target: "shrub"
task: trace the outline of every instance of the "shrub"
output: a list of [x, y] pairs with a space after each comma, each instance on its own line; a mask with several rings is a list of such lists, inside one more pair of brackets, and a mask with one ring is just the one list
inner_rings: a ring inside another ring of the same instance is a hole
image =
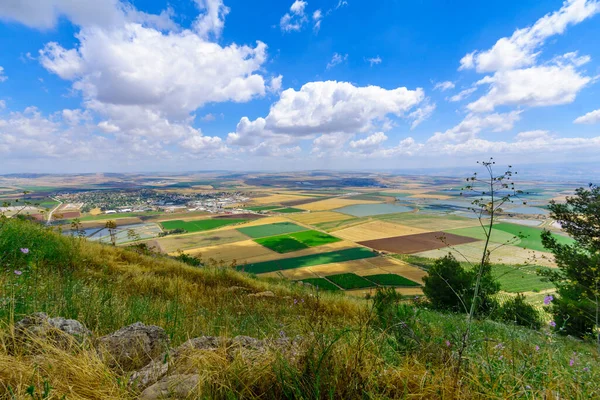
[[497, 311], [493, 315], [494, 319], [510, 323], [510, 322], [533, 329], [540, 329], [542, 325], [542, 320], [540, 314], [535, 308], [535, 307], [525, 301], [526, 297], [522, 294], [518, 294], [516, 297], [512, 298], [501, 305]]

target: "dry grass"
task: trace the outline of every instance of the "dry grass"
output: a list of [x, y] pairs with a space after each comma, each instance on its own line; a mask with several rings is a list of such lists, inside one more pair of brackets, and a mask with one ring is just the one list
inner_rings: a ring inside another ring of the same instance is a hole
[[357, 242], [362, 241], [379, 239], [400, 236], [429, 232], [426, 230], [409, 226], [382, 221], [372, 221], [356, 226], [335, 231], [335, 235], [341, 238]]
[[289, 194], [270, 194], [270, 195], [263, 197], [252, 198], [252, 204], [257, 205], [276, 204], [289, 201], [300, 200], [306, 199], [306, 196], [300, 196]]
[[320, 223], [338, 221], [351, 219], [354, 217], [344, 214], [335, 212], [325, 211], [321, 212], [316, 212], [295, 214], [289, 215], [288, 219], [289, 218], [295, 221], [305, 224], [312, 225]]
[[361, 204], [378, 204], [382, 202], [363, 200], [353, 200], [341, 198], [331, 198], [333, 199], [322, 200], [311, 203], [303, 204], [295, 207], [299, 208], [312, 211], [323, 211], [335, 209], [340, 208], [347, 206]]
[[[349, 290], [345, 291], [346, 294], [352, 296], [361, 298], [365, 298], [367, 296], [373, 296], [377, 290], [374, 288], [366, 289], [359, 289]], [[395, 288], [394, 290], [399, 293], [405, 296], [422, 296], [423, 292], [422, 288], [414, 287], [416, 288]]]

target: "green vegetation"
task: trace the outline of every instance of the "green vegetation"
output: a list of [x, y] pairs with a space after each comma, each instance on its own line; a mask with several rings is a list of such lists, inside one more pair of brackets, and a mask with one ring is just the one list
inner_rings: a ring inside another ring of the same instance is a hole
[[[497, 230], [503, 231], [516, 236], [523, 236], [517, 246], [527, 249], [547, 252], [548, 250], [542, 243], [541, 235], [544, 230], [534, 227], [530, 227], [507, 223], [499, 223], [494, 225], [494, 229]], [[574, 240], [568, 237], [555, 234], [551, 235], [556, 239], [557, 243], [565, 245], [569, 245], [574, 243]]]
[[301, 282], [308, 283], [314, 286], [319, 288], [320, 290], [339, 291], [340, 291], [340, 288], [324, 278], [309, 278], [301, 280]]
[[291, 207], [287, 207], [289, 208], [284, 208], [274, 209], [273, 212], [286, 214], [288, 213], [292, 213], [305, 212], [305, 210]]
[[255, 239], [255, 242], [276, 252], [281, 253], [286, 253], [308, 248], [307, 245], [291, 237], [283, 235], [285, 236], [278, 236]]
[[282, 259], [262, 262], [238, 266], [238, 269], [257, 274], [289, 269], [339, 262], [375, 257], [378, 255], [367, 249], [361, 247], [353, 248], [330, 252], [308, 255], [299, 257]]
[[78, 218], [81, 222], [87, 222], [101, 220], [109, 220], [121, 218], [138, 217], [158, 215], [163, 214], [159, 211], [149, 211], [145, 212], [137, 212], [119, 213], [107, 214], [93, 215], [89, 215]]
[[190, 233], [209, 230], [218, 228], [224, 226], [240, 223], [248, 221], [244, 219], [204, 219], [206, 220], [184, 221], [180, 220], [164, 221], [160, 223], [165, 230], [182, 229]]
[[[520, 239], [513, 234], [499, 229], [492, 229], [492, 233], [490, 239], [490, 241], [501, 244], [508, 243], [512, 245], [518, 245], [520, 243]], [[472, 227], [456, 229], [445, 230], [444, 232], [473, 238], [481, 240], [485, 240], [486, 236], [484, 230], [479, 226], [475, 226], [477, 227]]]
[[280, 222], [282, 223], [277, 223], [241, 228], [237, 229], [242, 233], [252, 238], [259, 238], [271, 236], [279, 235], [307, 230], [308, 229], [290, 222]]
[[244, 209], [251, 211], [259, 212], [260, 211], [268, 211], [280, 208], [282, 206], [253, 206], [251, 207], [244, 207]]
[[327, 279], [346, 290], [368, 288], [376, 287], [376, 284], [364, 278], [353, 273], [342, 273], [344, 274], [339, 274], [328, 276], [327, 275]]
[[409, 287], [417, 287], [421, 286], [420, 284], [404, 277], [399, 275], [393, 274], [378, 274], [374, 275], [364, 276], [364, 278], [377, 284], [383, 286]]
[[308, 230], [290, 234], [289, 236], [305, 244], [309, 247], [315, 247], [327, 244], [342, 241], [338, 238], [325, 233], [313, 230]]

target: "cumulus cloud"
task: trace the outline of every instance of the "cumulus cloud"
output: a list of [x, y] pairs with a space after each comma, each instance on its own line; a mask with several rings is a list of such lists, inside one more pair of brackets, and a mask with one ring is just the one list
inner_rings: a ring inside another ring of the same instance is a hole
[[450, 101], [453, 102], [463, 101], [462, 100], [468, 97], [476, 91], [477, 91], [477, 87], [473, 87], [471, 88], [465, 89], [447, 99]]
[[281, 91], [283, 76], [281, 75], [277, 75], [279, 76], [272, 77], [270, 81], [268, 86], [268, 90], [273, 93], [278, 93]]
[[415, 128], [432, 115], [436, 108], [436, 104], [431, 104], [426, 100], [424, 105], [416, 110], [409, 114], [409, 118], [413, 119], [411, 126], [411, 130]]
[[539, 139], [548, 139], [550, 138], [549, 131], [545, 130], [534, 130], [530, 131], [527, 131], [521, 132], [516, 135], [516, 140], [519, 141], [527, 141]]
[[546, 65], [544, 66], [536, 66], [524, 69], [498, 71], [492, 76], [488, 76], [479, 81], [477, 85], [489, 84], [489, 89], [487, 93], [477, 100], [467, 105], [468, 110], [475, 112], [491, 112], [498, 106], [509, 105], [525, 105], [533, 107], [567, 104], [574, 101], [578, 92], [590, 82], [591, 78], [582, 75], [571, 65], [564, 66], [554, 65]]
[[345, 62], [348, 58], [348, 54], [343, 55], [338, 53], [334, 53], [330, 62], [329, 61], [325, 69], [330, 69], [341, 63]]
[[363, 139], [358, 140], [349, 142], [351, 148], [359, 150], [363, 152], [370, 151], [378, 147], [389, 138], [382, 132], [377, 132]]
[[593, 124], [600, 123], [600, 109], [586, 113], [585, 115], [579, 117], [574, 120], [574, 123], [579, 124]]
[[493, 132], [502, 132], [512, 129], [515, 123], [520, 120], [521, 111], [514, 111], [509, 113], [497, 113], [485, 115], [469, 114], [456, 126], [443, 132], [437, 132], [426, 142], [429, 144], [457, 142], [458, 143], [464, 143], [475, 138], [481, 132], [486, 130]]
[[443, 82], [439, 82], [434, 85], [434, 90], [438, 90], [443, 91], [449, 90], [455, 88], [455, 84], [453, 82], [449, 81], [445, 81]]
[[206, 38], [214, 37], [219, 38], [224, 28], [225, 22], [225, 18], [230, 11], [230, 9], [224, 5], [223, 0], [195, 0], [200, 10], [204, 12], [204, 14], [199, 16], [194, 23], [194, 29], [201, 37]]
[[560, 9], [541, 18], [529, 27], [516, 30], [511, 37], [505, 37], [498, 40], [491, 49], [480, 51], [475, 51], [464, 56], [460, 61], [460, 66], [459, 70], [475, 68], [477, 72], [484, 73], [530, 66], [535, 64], [539, 53], [539, 47], [543, 45], [547, 39], [555, 35], [562, 34], [569, 26], [578, 24], [600, 12], [600, 3], [596, 0], [566, 0]]
[[288, 13], [283, 15], [280, 20], [280, 26], [281, 30], [285, 32], [300, 31], [308, 19], [305, 13], [305, 8], [308, 3], [304, 1], [300, 0], [295, 0], [291, 6]]

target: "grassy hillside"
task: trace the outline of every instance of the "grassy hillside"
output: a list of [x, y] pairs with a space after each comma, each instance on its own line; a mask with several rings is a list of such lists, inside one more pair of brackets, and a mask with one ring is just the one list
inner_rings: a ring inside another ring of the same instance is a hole
[[[14, 323], [23, 316], [37, 311], [79, 320], [97, 335], [105, 334], [137, 321], [165, 327], [175, 347], [189, 338], [205, 335], [226, 336], [246, 335], [258, 338], [298, 337], [300, 346], [292, 358], [271, 352], [252, 362], [240, 357], [220, 357], [218, 352], [197, 352], [192, 359], [203, 370], [201, 383], [204, 398], [328, 398], [540, 398], [592, 398], [600, 396], [598, 358], [593, 345], [493, 322], [477, 322], [473, 331], [473, 344], [467, 351], [467, 360], [458, 380], [454, 373], [457, 345], [465, 324], [464, 316], [432, 312], [408, 302], [394, 310], [403, 323], [387, 326], [384, 316], [373, 309], [371, 301], [350, 298], [340, 294], [316, 291], [284, 280], [265, 280], [227, 268], [210, 267], [194, 268], [164, 256], [148, 254], [57, 235], [40, 226], [21, 220], [0, 220], [0, 398], [133, 399], [139, 394], [127, 385], [127, 374], [111, 368], [86, 344], [65, 351], [45, 344], [41, 353], [32, 354], [25, 348], [15, 347]], [[246, 294], [271, 290], [276, 297], [250, 297]]]

